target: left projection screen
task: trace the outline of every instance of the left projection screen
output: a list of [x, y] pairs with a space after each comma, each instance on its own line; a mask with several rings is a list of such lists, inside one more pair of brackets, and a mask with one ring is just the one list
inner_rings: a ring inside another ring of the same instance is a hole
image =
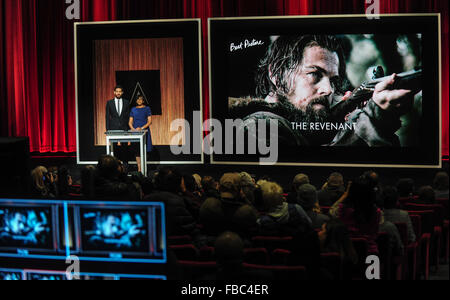
[[[199, 18], [178, 20], [98, 22], [75, 23], [75, 53], [77, 125], [77, 163], [82, 164], [94, 164], [99, 156], [106, 153], [106, 106], [108, 101], [114, 99], [114, 88], [119, 85], [123, 87], [124, 94], [122, 98], [130, 102], [130, 110], [134, 107], [139, 96], [144, 96], [144, 104], [150, 108], [152, 119], [150, 130], [152, 147], [147, 160], [149, 164], [196, 164], [203, 163], [203, 153], [197, 153], [176, 155], [172, 153], [171, 146], [183, 146], [196, 136], [201, 137], [201, 120], [193, 116], [201, 115], [202, 102], [201, 63], [201, 27]], [[171, 125], [176, 120], [181, 120], [190, 125], [171, 132]], [[130, 162], [135, 161], [130, 153]]]

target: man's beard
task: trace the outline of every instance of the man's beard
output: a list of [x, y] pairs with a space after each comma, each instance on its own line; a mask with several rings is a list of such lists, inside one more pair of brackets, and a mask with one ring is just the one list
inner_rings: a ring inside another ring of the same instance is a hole
[[[323, 123], [330, 122], [330, 113], [331, 115], [329, 100], [325, 97], [321, 97], [311, 100], [304, 111], [296, 107], [284, 97], [278, 97], [281, 99], [280, 103], [283, 107], [286, 113], [286, 117], [290, 122], [301, 123], [306, 123], [306, 127], [301, 132], [311, 145], [317, 146], [326, 144], [331, 142], [332, 138], [336, 135], [337, 131], [328, 131], [324, 130], [320, 131], [310, 129], [310, 123]], [[323, 109], [316, 109], [315, 105], [322, 105]]]

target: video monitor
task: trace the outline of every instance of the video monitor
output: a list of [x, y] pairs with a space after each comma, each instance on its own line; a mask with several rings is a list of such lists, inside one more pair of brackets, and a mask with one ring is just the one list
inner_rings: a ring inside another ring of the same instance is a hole
[[23, 280], [23, 274], [21, 270], [5, 269], [0, 269], [0, 281], [18, 281]]
[[67, 277], [65, 272], [51, 271], [29, 271], [25, 271], [26, 280], [39, 281], [63, 281], [67, 280]]
[[0, 251], [9, 251], [21, 254], [29, 254], [33, 252], [47, 252], [52, 253], [56, 251], [57, 245], [57, 237], [55, 229], [54, 207], [50, 205], [16, 205], [14, 204], [8, 205], [0, 203]]
[[133, 258], [162, 263], [166, 261], [166, 246], [164, 216], [164, 212], [162, 206], [156, 203], [142, 204], [116, 204], [111, 202], [104, 204], [94, 203], [91, 205], [80, 205], [75, 208], [77, 252], [73, 251], [70, 253], [75, 253], [82, 259], [88, 258], [92, 260], [99, 259], [111, 258], [119, 260], [133, 259]]
[[81, 244], [84, 252], [118, 252], [127, 253], [146, 254], [150, 252], [150, 242], [148, 233], [149, 223], [149, 217], [147, 209], [127, 209], [87, 208], [82, 208], [80, 211]]
[[382, 15], [378, 20], [359, 15], [290, 17], [234, 18], [214, 18], [209, 20], [211, 107], [210, 133], [212, 164], [253, 164], [359, 166], [439, 167], [441, 163], [440, 82], [440, 15], [420, 15]]

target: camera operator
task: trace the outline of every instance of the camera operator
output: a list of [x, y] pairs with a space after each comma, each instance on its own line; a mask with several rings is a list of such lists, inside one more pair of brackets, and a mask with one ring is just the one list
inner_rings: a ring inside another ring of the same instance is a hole
[[46, 168], [42, 166], [37, 166], [31, 173], [32, 180], [33, 182], [32, 197], [35, 197], [43, 199], [55, 199], [58, 195], [58, 191], [54, 174], [50, 172]]
[[142, 191], [138, 182], [133, 181], [133, 177], [128, 176], [126, 168], [123, 163], [113, 156], [107, 155], [103, 155], [99, 158], [98, 165], [97, 174], [94, 185], [94, 190], [95, 198], [101, 200], [112, 200], [135, 201], [140, 201], [142, 197]]

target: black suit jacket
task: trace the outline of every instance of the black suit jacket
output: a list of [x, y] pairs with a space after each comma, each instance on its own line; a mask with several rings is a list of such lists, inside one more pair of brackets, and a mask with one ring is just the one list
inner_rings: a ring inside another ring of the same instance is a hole
[[116, 109], [115, 103], [115, 99], [111, 99], [113, 100], [108, 101], [106, 107], [106, 130], [129, 130], [129, 125], [128, 127], [130, 112], [130, 105], [128, 100], [122, 99], [123, 105], [122, 112], [120, 117]]

